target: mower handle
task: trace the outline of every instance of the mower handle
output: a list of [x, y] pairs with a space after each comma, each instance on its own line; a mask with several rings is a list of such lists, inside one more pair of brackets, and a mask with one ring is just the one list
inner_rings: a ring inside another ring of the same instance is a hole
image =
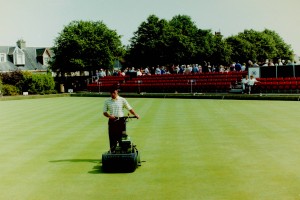
[[125, 116], [123, 117], [116, 117], [116, 120], [123, 119], [128, 120], [126, 119], [133, 118], [138, 118], [135, 116]]
[[128, 116], [124, 117], [125, 119], [132, 118], [138, 118], [135, 116]]

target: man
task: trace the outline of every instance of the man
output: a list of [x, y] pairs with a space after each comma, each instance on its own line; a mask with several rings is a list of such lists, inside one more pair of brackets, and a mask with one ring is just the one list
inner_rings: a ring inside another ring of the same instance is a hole
[[106, 75], [105, 71], [102, 69], [100, 69], [99, 76], [101, 78], [105, 77]]
[[257, 80], [256, 79], [253, 75], [250, 75], [250, 79], [248, 81], [248, 85], [249, 95], [251, 93], [256, 83], [260, 82]]
[[244, 93], [248, 88], [248, 81], [249, 83], [248, 75], [243, 75], [241, 80], [242, 86], [242, 91], [243, 95]]
[[242, 66], [238, 61], [235, 65], [235, 71], [241, 71], [241, 66]]
[[103, 109], [103, 115], [108, 118], [109, 118], [108, 125], [110, 148], [111, 152], [112, 152], [116, 149], [117, 143], [121, 144], [122, 134], [125, 130], [126, 132], [126, 123], [125, 121], [123, 109], [126, 108], [131, 114], [135, 116], [139, 119], [139, 114], [138, 116], [125, 98], [119, 96], [118, 93], [118, 89], [117, 87], [113, 87], [110, 91], [111, 97], [105, 101]]

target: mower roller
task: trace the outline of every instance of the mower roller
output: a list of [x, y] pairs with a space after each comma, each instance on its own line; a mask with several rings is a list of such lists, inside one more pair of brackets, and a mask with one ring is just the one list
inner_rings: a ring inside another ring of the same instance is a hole
[[[102, 170], [105, 172], [134, 172], [137, 167], [141, 165], [140, 154], [136, 147], [131, 140], [130, 136], [128, 136], [126, 132], [123, 132], [122, 135], [121, 143], [117, 143], [117, 145], [114, 151], [109, 150], [109, 151], [103, 153], [102, 156]], [[123, 118], [125, 118], [125, 123], [127, 123], [128, 122], [130, 118], [137, 118], [134, 116], [128, 116]]]

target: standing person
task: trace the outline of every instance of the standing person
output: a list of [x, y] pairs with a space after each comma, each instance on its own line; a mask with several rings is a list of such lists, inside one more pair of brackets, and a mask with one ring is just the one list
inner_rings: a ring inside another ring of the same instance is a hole
[[242, 65], [238, 62], [237, 62], [234, 67], [235, 71], [241, 71], [241, 69]]
[[138, 69], [137, 72], [137, 76], [142, 76], [142, 73], [140, 69]]
[[101, 78], [105, 77], [106, 76], [106, 72], [102, 69], [100, 69], [99, 76]]
[[150, 72], [147, 66], [144, 70], [144, 75], [150, 75]]
[[246, 63], [243, 63], [241, 66], [241, 71], [246, 71]]
[[196, 74], [200, 72], [199, 71], [198, 64], [194, 64], [193, 66], [192, 73]]
[[122, 134], [125, 130], [126, 132], [126, 124], [124, 116], [124, 112], [123, 110], [124, 108], [128, 110], [128, 111], [139, 119], [139, 115], [135, 113], [135, 112], [126, 99], [118, 95], [118, 89], [117, 87], [113, 87], [110, 91], [111, 97], [104, 102], [103, 113], [105, 117], [109, 118], [108, 123], [109, 140], [110, 144], [110, 149], [112, 153], [116, 149], [117, 143], [121, 144]]
[[203, 73], [208, 72], [208, 66], [206, 61], [203, 61], [202, 66], [202, 72], [205, 72]]
[[155, 70], [155, 75], [160, 75], [161, 74], [161, 70], [159, 66], [157, 66]]

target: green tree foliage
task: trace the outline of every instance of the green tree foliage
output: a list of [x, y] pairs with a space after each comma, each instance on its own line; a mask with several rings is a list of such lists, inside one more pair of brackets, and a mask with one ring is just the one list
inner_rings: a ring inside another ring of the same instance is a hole
[[110, 30], [103, 22], [99, 21], [94, 22], [92, 21], [72, 21], [69, 25], [65, 26], [62, 31], [56, 39], [54, 44], [53, 51], [55, 55], [51, 63], [51, 69], [54, 71], [59, 72], [63, 74], [67, 72], [84, 71], [94, 71], [100, 68], [108, 69], [113, 66], [113, 62], [123, 56], [124, 52], [124, 48], [120, 40], [121, 36], [118, 35], [115, 30]]
[[[205, 59], [208, 60], [209, 60], [211, 64], [216, 65], [225, 65], [231, 62], [231, 59], [232, 49], [228, 43], [223, 39], [222, 35], [214, 35], [213, 37], [213, 41], [209, 44], [213, 44], [212, 47], [208, 48], [210, 47], [205, 48], [208, 50], [211, 48], [212, 48], [211, 52], [212, 52], [210, 56]], [[205, 55], [205, 51], [204, 53], [201, 55]]]
[[194, 58], [197, 54], [197, 45], [195, 41], [195, 37], [197, 33], [198, 29], [194, 23], [189, 16], [183, 15], [177, 15], [171, 19], [169, 23], [170, 25], [169, 49], [171, 53], [169, 58], [173, 58], [175, 63], [179, 64], [180, 63], [191, 63]]
[[7, 85], [11, 85], [16, 87], [18, 92], [21, 92], [22, 90], [23, 74], [23, 72], [19, 70], [18, 70], [16, 71], [15, 71], [7, 73], [2, 73], [1, 75], [3, 84]]
[[156, 15], [150, 15], [147, 19], [147, 21], [142, 23], [134, 34], [134, 35], [131, 39], [131, 44], [128, 51], [129, 53], [125, 59], [131, 64], [141, 66], [154, 65], [168, 62], [167, 61], [167, 52], [166, 35], [168, 32], [168, 22], [165, 20], [160, 20]]
[[28, 80], [27, 78], [28, 86], [28, 92], [32, 94], [42, 94], [53, 93], [55, 85], [55, 83], [53, 77], [52, 78], [51, 74], [32, 74], [32, 75]]
[[212, 30], [204, 30], [198, 29], [197, 32], [194, 37], [195, 37], [195, 41], [197, 49], [196, 58], [195, 62], [197, 63], [197, 62], [200, 58], [200, 63], [204, 61], [211, 61], [211, 57], [215, 51], [216, 43], [214, 36], [211, 31]]
[[161, 19], [154, 15], [150, 15], [147, 19], [147, 21], [142, 23], [134, 34], [134, 36], [131, 40], [131, 44], [129, 48], [127, 60], [134, 65], [141, 66], [150, 66], [161, 65], [189, 63], [195, 62], [200, 60], [199, 53], [201, 51], [206, 53], [211, 51], [204, 48], [209, 47], [208, 42], [204, 42], [200, 37], [207, 37], [213, 40], [210, 31], [205, 31], [199, 30], [189, 16], [183, 15], [178, 15], [174, 17], [169, 21]]
[[251, 60], [256, 61], [257, 59], [257, 57], [255, 49], [253, 49], [253, 45], [248, 41], [241, 38], [237, 36], [232, 36], [226, 39], [226, 43], [230, 46], [232, 51], [230, 60], [233, 61], [238, 62], [236, 61], [243, 62], [247, 62], [247, 60]]
[[0, 96], [3, 95], [3, 90], [2, 92], [3, 85], [1, 75], [0, 78]]
[[[143, 21], [134, 34], [127, 49], [124, 66], [133, 66], [140, 67], [161, 65], [184, 64], [201, 63], [205, 61], [215, 65], [224, 64], [228, 64], [234, 61], [245, 62], [249, 60], [262, 62], [268, 59], [276, 60], [280, 58], [291, 61], [293, 53], [289, 44], [288, 46], [279, 35], [273, 31], [267, 29], [261, 32], [253, 30], [244, 30], [244, 32], [225, 38], [221, 35], [212, 33], [211, 30], [203, 30], [198, 28], [189, 16], [185, 15], [176, 15], [169, 21], [161, 19], [154, 15], [150, 15], [144, 23]], [[109, 69], [115, 60], [123, 60], [125, 50], [120, 41], [120, 37], [115, 31], [108, 29], [106, 25], [102, 22], [82, 21], [74, 21], [67, 25], [56, 39], [53, 49], [55, 56], [51, 64], [51, 69], [63, 75], [67, 72], [84, 71], [94, 71], [100, 68]]]
[[27, 92], [30, 91], [30, 85], [32, 81], [32, 73], [28, 71], [22, 71], [22, 76], [23, 74], [22, 81], [20, 83], [22, 90], [23, 91]]
[[51, 74], [52, 73], [42, 74], [32, 74], [31, 72], [25, 71], [16, 71], [12, 72], [6, 73], [1, 74], [1, 78], [3, 82], [3, 88], [2, 86], [3, 94], [4, 95], [15, 95], [20, 94], [23, 92], [28, 92], [31, 94], [38, 94], [55, 93], [55, 83], [54, 79]]
[[19, 91], [17, 87], [13, 85], [8, 84], [4, 84], [2, 88], [2, 95], [7, 96], [15, 96], [19, 94]]
[[274, 60], [277, 59], [291, 60], [293, 59], [293, 55], [294, 53], [291, 47], [291, 45], [289, 45], [286, 43], [284, 41], [275, 31], [271, 31], [271, 30], [266, 29], [262, 32], [267, 35], [274, 40], [275, 44], [275, 55], [273, 58]]
[[148, 66], [163, 65], [182, 64], [201, 63], [204, 61], [209, 61], [212, 63], [224, 63], [229, 61], [231, 50], [222, 37], [217, 37], [212, 34], [211, 30], [202, 30], [198, 28], [188, 15], [180, 15], [174, 16], [169, 22], [154, 15], [148, 17], [147, 21], [142, 23], [134, 34], [134, 36], [131, 40], [131, 44], [129, 48], [126, 60], [135, 66]]
[[252, 30], [246, 30], [238, 35], [229, 37], [226, 39], [227, 43], [231, 46], [232, 50], [232, 55], [231, 59], [234, 61], [240, 61], [245, 62], [248, 60], [253, 60], [259, 62], [263, 62], [267, 59], [270, 59], [276, 61], [280, 58], [285, 59], [292, 59], [293, 52], [290, 46], [286, 44], [280, 36], [276, 33], [267, 29], [261, 32], [257, 31], [250, 29]]
[[12, 96], [20, 94], [20, 93], [22, 90], [22, 84], [23, 76], [22, 71], [17, 70], [17, 71], [6, 73], [1, 73], [2, 88], [1, 91], [2, 95], [7, 96]]

